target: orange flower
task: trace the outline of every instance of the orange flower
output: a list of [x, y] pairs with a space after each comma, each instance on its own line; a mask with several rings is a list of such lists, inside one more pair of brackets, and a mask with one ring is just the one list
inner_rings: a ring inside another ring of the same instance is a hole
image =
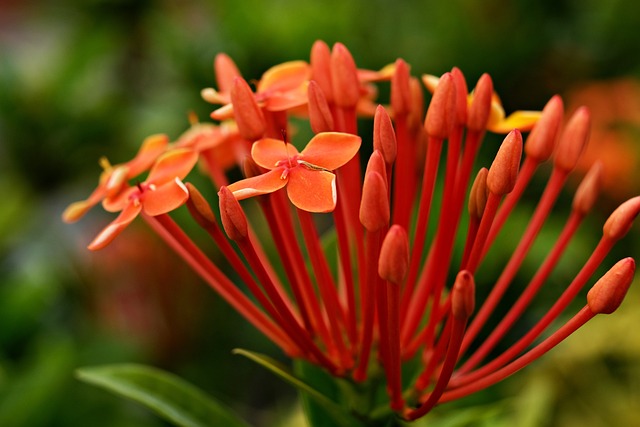
[[103, 229], [93, 241], [87, 246], [91, 250], [97, 250], [106, 246], [119, 234], [142, 212], [150, 216], [156, 216], [173, 210], [185, 203], [189, 196], [189, 192], [181, 181], [191, 170], [196, 163], [198, 156], [196, 152], [188, 149], [175, 149], [164, 154], [157, 160], [150, 172], [147, 180], [123, 191], [113, 198], [107, 198], [103, 201], [103, 205], [106, 210], [114, 212], [120, 211], [118, 217]]
[[[263, 74], [256, 87], [255, 99], [259, 106], [269, 111], [285, 111], [306, 104], [307, 100], [307, 86], [310, 74], [309, 64], [303, 61], [290, 61], [272, 67]], [[211, 116], [218, 120], [225, 120], [233, 117], [233, 106], [231, 102], [231, 87], [230, 89], [219, 92], [212, 88], [206, 88], [201, 93], [202, 97], [207, 101], [214, 104], [224, 104], [224, 106], [214, 111]], [[238, 74], [235, 78], [242, 78]]]
[[311, 212], [330, 212], [334, 210], [337, 198], [335, 183], [336, 176], [331, 172], [347, 163], [357, 152], [360, 146], [361, 138], [355, 135], [333, 132], [326, 132], [315, 135], [303, 151], [299, 152], [293, 145], [276, 139], [266, 138], [257, 141], [252, 145], [251, 155], [256, 164], [270, 171], [263, 174], [242, 180], [230, 185], [229, 189], [234, 195], [239, 200], [276, 191], [287, 185], [287, 194], [292, 203], [300, 209]]
[[114, 197], [122, 190], [126, 182], [147, 170], [166, 149], [169, 141], [167, 136], [158, 134], [147, 137], [135, 157], [128, 162], [122, 163], [114, 166], [110, 165], [107, 159], [103, 157], [100, 161], [100, 163], [104, 170], [99, 179], [99, 185], [87, 199], [73, 203], [66, 208], [62, 215], [63, 220], [68, 223], [77, 221], [94, 206], [107, 197]]

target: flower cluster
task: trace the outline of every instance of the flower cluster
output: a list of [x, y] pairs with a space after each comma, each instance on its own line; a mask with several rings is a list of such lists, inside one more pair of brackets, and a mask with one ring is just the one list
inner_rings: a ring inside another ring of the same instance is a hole
[[[220, 295], [288, 355], [319, 365], [332, 375], [373, 386], [380, 375], [386, 379], [387, 409], [408, 421], [424, 416], [437, 404], [463, 397], [492, 385], [534, 361], [599, 313], [612, 313], [621, 302], [634, 276], [634, 259], [623, 258], [592, 286], [583, 309], [552, 333], [547, 330], [588, 283], [611, 249], [629, 230], [640, 209], [640, 196], [619, 205], [604, 225], [601, 239], [587, 260], [574, 260], [579, 270], [562, 295], [531, 328], [499, 355], [495, 350], [549, 278], [586, 215], [596, 202], [602, 170], [596, 162], [576, 191], [570, 216], [542, 264], [526, 284], [517, 284], [522, 294], [491, 331], [484, 328], [512, 284], [588, 141], [590, 121], [588, 109], [580, 108], [565, 123], [562, 99], [554, 95], [541, 112], [519, 111], [506, 117], [489, 75], [483, 75], [470, 93], [463, 74], [457, 67], [441, 76], [412, 77], [408, 64], [401, 59], [378, 71], [358, 69], [346, 46], [315, 42], [309, 61], [286, 62], [267, 71], [252, 89], [229, 57], [218, 54], [214, 64], [218, 87], [202, 90], [203, 99], [219, 106], [211, 115], [219, 124], [193, 124], [192, 128], [172, 144], [165, 136], [150, 136], [133, 160], [113, 167], [106, 162], [97, 188], [88, 199], [71, 205], [62, 216], [67, 221], [75, 221], [100, 201], [106, 210], [121, 213], [88, 245], [92, 250], [103, 248], [139, 215]], [[545, 162], [552, 174], [510, 258], [493, 284], [475, 275], [538, 169]], [[184, 204], [251, 293], [242, 292], [168, 214]], [[199, 161], [218, 190], [218, 216], [193, 184], [183, 182]], [[507, 134], [489, 168], [473, 169], [486, 131]], [[307, 117], [314, 135], [301, 151], [287, 138], [296, 136], [290, 117]], [[252, 198], [258, 203], [269, 230], [255, 230], [239, 201]], [[324, 245], [315, 220], [320, 216], [332, 218], [332, 244]], [[357, 117], [373, 117], [373, 141], [363, 141], [359, 135]], [[375, 105], [376, 83], [390, 81], [390, 105]], [[275, 266], [257, 237], [270, 235], [282, 265]], [[246, 178], [230, 184], [226, 169], [240, 165]], [[475, 283], [491, 289], [485, 300], [475, 302]], [[454, 250], [463, 224], [468, 224], [460, 257]], [[423, 89], [432, 93], [425, 116]], [[145, 181], [129, 183], [148, 169]], [[374, 417], [373, 413], [357, 413], [361, 417]]]

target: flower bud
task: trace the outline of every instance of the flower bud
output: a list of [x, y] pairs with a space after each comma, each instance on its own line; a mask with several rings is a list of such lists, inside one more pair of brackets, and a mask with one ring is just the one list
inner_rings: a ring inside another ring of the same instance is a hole
[[425, 129], [428, 135], [437, 138], [444, 139], [448, 137], [455, 122], [456, 114], [456, 89], [451, 73], [445, 73], [440, 79], [429, 105], [425, 121]]
[[577, 189], [573, 200], [572, 209], [584, 215], [586, 215], [592, 208], [597, 200], [601, 185], [602, 177], [602, 163], [598, 161], [599, 162], [594, 163], [585, 176]]
[[325, 95], [316, 81], [309, 81], [308, 90], [308, 99], [309, 119], [311, 127], [314, 133], [329, 132], [334, 131], [334, 124], [330, 109]]
[[231, 101], [233, 105], [234, 117], [237, 124], [240, 135], [248, 141], [254, 141], [261, 138], [265, 131], [265, 120], [262, 112], [256, 101], [253, 93], [247, 82], [238, 76], [234, 81], [231, 91]]
[[362, 193], [362, 197], [359, 214], [360, 221], [368, 232], [372, 232], [377, 231], [388, 225], [390, 217], [390, 211], [387, 186], [386, 180], [376, 171], [368, 171], [365, 176]]
[[640, 196], [637, 196], [621, 204], [608, 218], [603, 227], [603, 232], [604, 236], [612, 240], [618, 240], [625, 236], [632, 226], [634, 220], [640, 212]]
[[557, 140], [561, 126], [564, 112], [562, 99], [557, 94], [548, 101], [541, 114], [540, 118], [534, 126], [525, 143], [524, 149], [527, 156], [541, 163], [545, 161], [551, 156]]
[[405, 229], [398, 225], [393, 225], [388, 231], [382, 244], [379, 260], [378, 271], [381, 278], [395, 284], [402, 284], [405, 278], [408, 269], [409, 261], [409, 252], [408, 239]]
[[453, 316], [457, 319], [465, 320], [469, 318], [473, 312], [475, 305], [475, 283], [473, 275], [468, 270], [463, 270], [458, 273], [452, 290], [451, 299], [451, 309]]
[[247, 238], [248, 234], [248, 225], [246, 217], [238, 201], [233, 195], [233, 194], [226, 186], [222, 186], [218, 192], [221, 218], [223, 227], [230, 240], [237, 241]]
[[487, 177], [487, 186], [490, 192], [500, 196], [508, 193], [512, 191], [515, 185], [519, 169], [522, 151], [522, 137], [520, 131], [516, 130], [511, 131], [506, 137], [503, 142], [489, 170]]
[[589, 137], [590, 127], [590, 115], [589, 110], [585, 107], [581, 107], [573, 114], [566, 126], [560, 138], [555, 155], [554, 162], [555, 166], [568, 172], [572, 170], [576, 165], [585, 147]]
[[472, 131], [479, 132], [483, 132], [486, 128], [490, 117], [493, 92], [493, 84], [489, 74], [483, 74], [478, 81], [474, 90], [471, 103], [468, 109], [467, 124], [467, 128]]
[[373, 144], [375, 150], [379, 150], [383, 157], [386, 164], [393, 164], [397, 154], [397, 144], [396, 135], [390, 118], [384, 106], [378, 105], [374, 118], [374, 125]]
[[620, 306], [633, 280], [635, 269], [635, 261], [630, 257], [621, 260], [617, 263], [606, 273], [602, 276], [590, 290], [587, 295], [588, 306], [594, 314], [611, 314]]

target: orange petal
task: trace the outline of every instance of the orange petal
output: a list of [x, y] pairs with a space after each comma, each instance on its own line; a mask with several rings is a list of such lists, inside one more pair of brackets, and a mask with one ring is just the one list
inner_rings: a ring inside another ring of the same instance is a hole
[[217, 91], [213, 88], [203, 88], [200, 93], [202, 99], [209, 103], [214, 104], [224, 105], [230, 103], [230, 97], [228, 92], [222, 93]]
[[257, 86], [257, 92], [274, 91], [284, 91], [295, 90], [305, 83], [309, 79], [311, 70], [309, 64], [304, 61], [290, 61], [272, 67], [265, 72]]
[[251, 155], [254, 161], [260, 166], [267, 169], [273, 169], [277, 167], [277, 162], [281, 161], [285, 161], [290, 158], [299, 154], [298, 150], [292, 144], [286, 143], [282, 140], [270, 138], [263, 138], [254, 143], [251, 150]]
[[104, 198], [106, 193], [104, 184], [100, 184], [86, 200], [75, 202], [68, 206], [63, 213], [62, 216], [63, 221], [70, 223], [75, 222], [82, 218], [91, 208], [100, 202]]
[[308, 100], [306, 92], [306, 84], [300, 86], [298, 89], [282, 92], [273, 93], [265, 99], [264, 108], [269, 111], [285, 111], [307, 104]]
[[154, 165], [150, 172], [146, 182], [159, 186], [178, 178], [182, 180], [193, 168], [197, 162], [198, 158], [198, 153], [190, 149], [174, 149], [163, 154]]
[[141, 212], [141, 207], [139, 204], [129, 203], [122, 211], [114, 221], [113, 221], [99, 233], [97, 237], [88, 245], [88, 249], [93, 250], [98, 250], [103, 248], [107, 245], [129, 225], [137, 216]]
[[143, 194], [142, 207], [146, 215], [155, 216], [169, 212], [181, 206], [187, 201], [189, 194], [188, 190], [184, 184], [177, 178], [155, 188], [146, 190]]
[[170, 140], [165, 134], [156, 134], [145, 138], [137, 154], [131, 161], [127, 162], [128, 170], [127, 175], [127, 179], [134, 177], [148, 170], [166, 149]]
[[217, 109], [210, 114], [211, 118], [222, 121], [232, 119], [234, 116], [233, 103], [232, 105], [229, 97], [229, 101], [224, 106]]
[[314, 136], [305, 148], [301, 153], [301, 159], [311, 164], [330, 170], [335, 170], [348, 162], [358, 152], [361, 142], [361, 137], [354, 135], [345, 133], [333, 132], [324, 132]]
[[488, 130], [495, 133], [507, 133], [514, 129], [517, 129], [521, 131], [527, 131], [531, 129], [539, 119], [542, 113], [538, 111], [517, 111], [500, 121], [494, 122], [490, 119], [489, 123], [487, 126]]
[[133, 187], [123, 187], [120, 192], [111, 197], [107, 197], [102, 201], [102, 205], [105, 210], [109, 212], [118, 212], [123, 210], [130, 202], [131, 197], [133, 193], [139, 192], [139, 189], [135, 186]]
[[271, 193], [280, 189], [286, 185], [288, 181], [288, 178], [282, 178], [282, 174], [285, 168], [278, 168], [263, 174], [241, 180], [229, 185], [228, 188], [238, 200], [242, 200], [251, 197]]
[[307, 169], [306, 167], [300, 166], [290, 170], [289, 175], [289, 182], [287, 186], [287, 191], [290, 201], [297, 207], [303, 210], [311, 212], [330, 212], [334, 210], [336, 205], [337, 195], [335, 183], [335, 175], [331, 172]]

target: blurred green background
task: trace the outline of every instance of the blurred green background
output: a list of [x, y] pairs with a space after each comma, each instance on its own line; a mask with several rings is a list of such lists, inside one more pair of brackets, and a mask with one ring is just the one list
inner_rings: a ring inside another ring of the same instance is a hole
[[[104, 154], [115, 163], [130, 158], [146, 135], [161, 132], [175, 139], [188, 125], [187, 115], [192, 110], [205, 121], [212, 107], [200, 99], [199, 89], [215, 85], [211, 64], [216, 53], [225, 52], [235, 59], [246, 78], [258, 78], [267, 67], [290, 59], [307, 59], [314, 39], [345, 43], [360, 67], [377, 69], [401, 57], [412, 65], [413, 74], [440, 74], [458, 65], [472, 85], [482, 72], [490, 72], [507, 111], [540, 108], [552, 94], [561, 93], [569, 110], [584, 101], [594, 110], [593, 156], [606, 155], [611, 175], [607, 192], [588, 226], [597, 231], [615, 204], [639, 192], [640, 123], [640, 38], [640, 3], [634, 0], [493, 0], [413, 1], [392, 0], [262, 1], [258, 0], [178, 1], [75, 0], [37, 1], [0, 0], [0, 307], [0, 426], [162, 426], [162, 422], [142, 408], [74, 380], [75, 367], [132, 361], [152, 364], [176, 372], [225, 402], [256, 426], [297, 425], [303, 422], [294, 391], [251, 362], [230, 354], [231, 348], [240, 347], [282, 356], [212, 293], [139, 223], [107, 249], [94, 255], [83, 248], [110, 217], [94, 211], [75, 226], [63, 225], [59, 217], [66, 204], [86, 197], [98, 181], [98, 158]], [[538, 363], [485, 393], [439, 408], [423, 425], [614, 426], [640, 425], [640, 315], [637, 286], [617, 314], [596, 320]], [[583, 260], [600, 234], [585, 229], [561, 267], [558, 281], [570, 280], [576, 269], [571, 260]], [[565, 218], [559, 211], [536, 247], [537, 261], [526, 265], [521, 277], [529, 277]], [[640, 254], [637, 226], [606, 262]], [[527, 218], [532, 201], [514, 219]]]

